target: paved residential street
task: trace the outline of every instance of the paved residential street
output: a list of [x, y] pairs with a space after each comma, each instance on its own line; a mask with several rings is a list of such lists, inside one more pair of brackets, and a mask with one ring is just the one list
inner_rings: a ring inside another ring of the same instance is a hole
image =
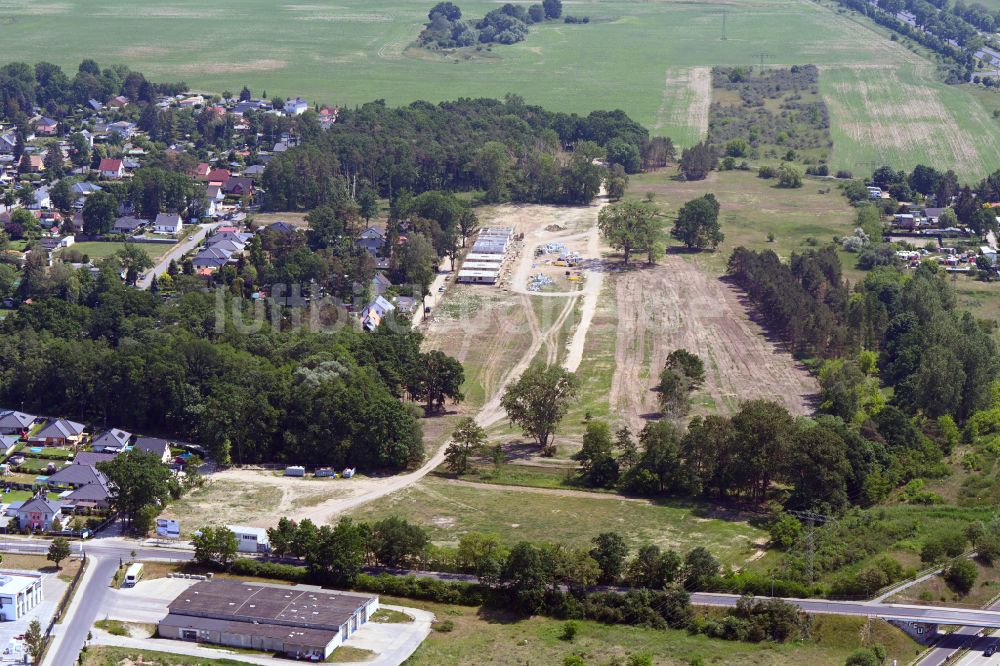
[[174, 246], [160, 261], [156, 266], [141, 277], [137, 282], [137, 287], [144, 290], [150, 287], [153, 275], [159, 276], [166, 272], [172, 259], [180, 263], [180, 259], [183, 255], [197, 247], [205, 237], [222, 223], [199, 224], [197, 230], [190, 231], [183, 241]]

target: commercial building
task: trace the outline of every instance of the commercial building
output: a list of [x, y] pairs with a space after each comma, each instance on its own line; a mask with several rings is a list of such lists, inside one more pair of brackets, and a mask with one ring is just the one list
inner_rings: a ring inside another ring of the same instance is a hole
[[14, 621], [19, 619], [36, 606], [43, 599], [42, 582], [42, 575], [34, 572], [6, 570], [0, 570], [0, 621]]
[[487, 284], [494, 284], [498, 281], [501, 268], [514, 236], [513, 227], [486, 227], [480, 231], [462, 266], [457, 275], [457, 282], [464, 283]]
[[236, 536], [239, 552], [260, 553], [266, 553], [270, 551], [270, 544], [266, 529], [262, 528], [236, 525], [226, 525], [226, 528], [233, 532]]
[[296, 659], [324, 660], [375, 613], [379, 606], [378, 596], [325, 591], [309, 586], [266, 585], [227, 580], [197, 582], [178, 596], [168, 607], [168, 615], [158, 623], [159, 637], [194, 641], [269, 652], [279, 652]]

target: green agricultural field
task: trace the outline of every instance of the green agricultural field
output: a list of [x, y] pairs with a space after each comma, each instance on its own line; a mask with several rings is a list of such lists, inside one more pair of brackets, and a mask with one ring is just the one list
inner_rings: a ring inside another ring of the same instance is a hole
[[633, 501], [615, 496], [601, 497], [566, 491], [543, 491], [521, 488], [502, 489], [459, 484], [430, 476], [416, 485], [352, 511], [352, 516], [362, 520], [376, 520], [396, 515], [428, 528], [432, 540], [438, 543], [456, 543], [462, 534], [472, 531], [497, 532], [508, 544], [520, 540], [557, 542], [584, 546], [600, 532], [613, 531], [622, 535], [633, 548], [650, 543], [685, 551], [694, 544], [707, 546], [724, 564], [741, 564], [756, 551], [755, 542], [766, 538], [766, 532], [741, 521], [711, 516], [711, 507], [698, 503]]
[[[765, 63], [771, 65], [818, 64], [832, 81], [821, 85], [829, 105], [842, 86], [845, 100], [834, 112], [835, 166], [847, 168], [880, 155], [906, 161], [938, 156], [966, 177], [978, 176], [985, 166], [1000, 166], [1000, 154], [986, 145], [969, 149], [968, 142], [983, 137], [985, 108], [980, 95], [964, 87], [945, 87], [935, 81], [933, 64], [889, 39], [884, 31], [828, 3], [805, 0], [746, 0], [726, 6], [726, 40], [722, 39], [722, 4], [657, 1], [596, 0], [567, 3], [565, 12], [592, 18], [586, 26], [554, 22], [533, 26], [527, 40], [519, 44], [445, 56], [410, 48], [434, 0], [315, 0], [301, 4], [253, 0], [221, 0], [210, 5], [194, 0], [155, 4], [111, 0], [97, 5], [79, 0], [48, 2], [8, 0], [0, 11], [0, 60], [52, 61], [72, 69], [85, 57], [95, 57], [103, 64], [122, 62], [159, 80], [184, 80], [196, 89], [237, 92], [245, 83], [257, 94], [306, 96], [309, 100], [351, 105], [381, 98], [392, 104], [470, 96], [501, 96], [509, 92], [556, 110], [581, 112], [618, 106], [659, 134], [688, 146], [707, 130], [711, 66]], [[880, 135], [879, 128], [893, 108], [905, 111], [904, 118], [940, 113], [945, 132], [906, 131], [901, 138]], [[476, 0], [459, 2], [465, 16], [475, 20], [497, 4]], [[864, 83], [884, 90], [865, 99]], [[953, 129], [972, 131], [972, 138], [955, 136]], [[921, 146], [907, 146], [906, 139], [918, 137]]]

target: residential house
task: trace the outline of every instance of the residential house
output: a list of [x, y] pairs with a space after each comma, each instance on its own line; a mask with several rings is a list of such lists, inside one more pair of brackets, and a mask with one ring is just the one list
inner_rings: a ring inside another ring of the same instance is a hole
[[[93, 451], [98, 453], [111, 452], [120, 452], [126, 448], [131, 437], [131, 433], [115, 428], [113, 428], [100, 434], [93, 439], [91, 443], [91, 447]], [[82, 454], [78, 454], [77, 459]]]
[[84, 223], [83, 219], [82, 210], [77, 210], [72, 213], [71, 222], [72, 228], [74, 233], [82, 233], [84, 227]]
[[129, 104], [129, 101], [127, 97], [120, 95], [114, 97], [108, 102], [107, 107], [114, 108], [118, 109], [123, 108]]
[[79, 465], [93, 467], [102, 462], [109, 462], [115, 459], [120, 453], [84, 451], [77, 453], [73, 460], [73, 465]]
[[419, 310], [421, 303], [418, 299], [406, 296], [398, 296], [393, 301], [396, 308], [399, 313], [412, 318]]
[[50, 195], [50, 191], [48, 187], [43, 186], [38, 188], [37, 188], [33, 194], [33, 200], [30, 209], [37, 210], [48, 209], [52, 207]]
[[102, 191], [102, 188], [98, 185], [86, 181], [82, 181], [73, 184], [70, 189], [72, 194], [80, 198], [84, 198], [96, 192]]
[[381, 296], [377, 296], [374, 301], [363, 309], [361, 313], [361, 323], [364, 329], [369, 331], [373, 331], [380, 326], [386, 315], [395, 310], [395, 306], [391, 303]]
[[21, 157], [19, 164], [19, 173], [40, 173], [45, 170], [42, 154], [30, 154], [25, 153]]
[[100, 176], [107, 179], [118, 180], [124, 178], [125, 171], [122, 159], [102, 158], [99, 164], [98, 169]]
[[295, 99], [291, 99], [286, 101], [283, 108], [285, 115], [294, 116], [303, 114], [309, 107], [308, 103], [300, 97], [296, 97]]
[[297, 231], [295, 226], [284, 221], [277, 221], [264, 227], [265, 230], [281, 235], [293, 234]]
[[42, 117], [35, 124], [35, 131], [37, 135], [44, 136], [53, 136], [57, 133], [58, 127], [58, 122], [50, 118]]
[[229, 261], [231, 255], [223, 250], [218, 250], [208, 247], [199, 252], [192, 261], [192, 265], [196, 270], [215, 271], [226, 265]]
[[219, 215], [221, 212], [225, 197], [221, 185], [217, 185], [213, 184], [208, 186], [206, 190], [206, 203], [205, 212], [207, 216], [212, 217]]
[[207, 163], [199, 163], [190, 173], [191, 176], [197, 180], [207, 182], [209, 173], [211, 172], [211, 166]]
[[929, 207], [924, 209], [924, 216], [931, 226], [938, 226], [941, 214], [947, 209], [943, 207]]
[[159, 213], [153, 224], [153, 228], [154, 232], [172, 234], [180, 233], [182, 229], [182, 221], [180, 215], [176, 213]]
[[87, 104], [92, 111], [98, 112], [104, 109], [104, 105], [99, 101], [94, 98], [89, 99]]
[[376, 272], [375, 276], [371, 279], [372, 293], [375, 296], [382, 296], [392, 284], [391, 280], [381, 272]]
[[201, 95], [194, 95], [180, 100], [177, 105], [182, 108], [193, 108], [197, 106], [204, 106], [206, 99]]
[[119, 135], [124, 140], [132, 138], [137, 130], [136, 124], [125, 121], [118, 121], [107, 126], [107, 132]]
[[136, 440], [135, 449], [156, 455], [160, 458], [162, 462], [167, 463], [172, 459], [170, 448], [170, 442], [164, 439], [148, 437], [140, 437]]
[[262, 177], [264, 172], [266, 168], [265, 165], [253, 165], [248, 167], [243, 171], [243, 175], [252, 179], [256, 181]]
[[14, 153], [17, 142], [16, 132], [8, 132], [0, 135], [0, 154], [10, 155]]
[[19, 435], [10, 434], [12, 435], [0, 435], [0, 455], [7, 455], [20, 439]]
[[243, 233], [232, 231], [221, 231], [209, 237], [205, 241], [206, 247], [211, 247], [218, 243], [225, 241], [231, 241], [244, 247], [254, 235], [250, 233]]
[[216, 183], [223, 185], [231, 179], [231, 174], [227, 169], [221, 168], [217, 168], [211, 170], [205, 177], [199, 180], [210, 183]]
[[375, 257], [381, 254], [386, 244], [385, 236], [377, 229], [371, 227], [360, 233], [355, 242], [356, 245], [366, 250]]
[[52, 487], [76, 489], [90, 484], [107, 485], [107, 480], [103, 473], [92, 466], [80, 464], [71, 464], [48, 476], [46, 483]]
[[106, 510], [110, 508], [110, 493], [106, 483], [93, 483], [78, 487], [63, 498], [65, 502], [72, 504], [75, 509], [95, 509]]
[[85, 428], [83, 424], [64, 419], [55, 419], [47, 421], [46, 425], [28, 439], [29, 443], [53, 446], [74, 446], [82, 441]]
[[49, 531], [53, 519], [61, 513], [61, 505], [56, 502], [46, 499], [42, 494], [25, 502], [17, 508], [16, 515], [21, 530]]
[[118, 217], [111, 231], [116, 234], [126, 234], [131, 235], [148, 225], [148, 221], [130, 216]]
[[252, 179], [248, 177], [232, 177], [222, 184], [223, 191], [225, 195], [240, 198], [245, 196], [252, 197], [254, 192], [254, 184]]
[[39, 242], [40, 246], [49, 252], [53, 252], [59, 249], [69, 247], [73, 245], [75, 241], [74, 237], [69, 235], [65, 236], [60, 236], [43, 238]]

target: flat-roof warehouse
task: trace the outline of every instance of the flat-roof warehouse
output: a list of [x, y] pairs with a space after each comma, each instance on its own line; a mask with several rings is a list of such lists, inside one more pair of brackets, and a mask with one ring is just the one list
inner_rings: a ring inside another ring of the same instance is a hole
[[326, 591], [306, 586], [269, 585], [226, 580], [199, 581], [179, 595], [168, 607], [168, 614], [158, 625], [159, 636], [272, 652], [280, 652], [294, 658], [324, 660], [375, 613], [379, 606], [378, 596]]

